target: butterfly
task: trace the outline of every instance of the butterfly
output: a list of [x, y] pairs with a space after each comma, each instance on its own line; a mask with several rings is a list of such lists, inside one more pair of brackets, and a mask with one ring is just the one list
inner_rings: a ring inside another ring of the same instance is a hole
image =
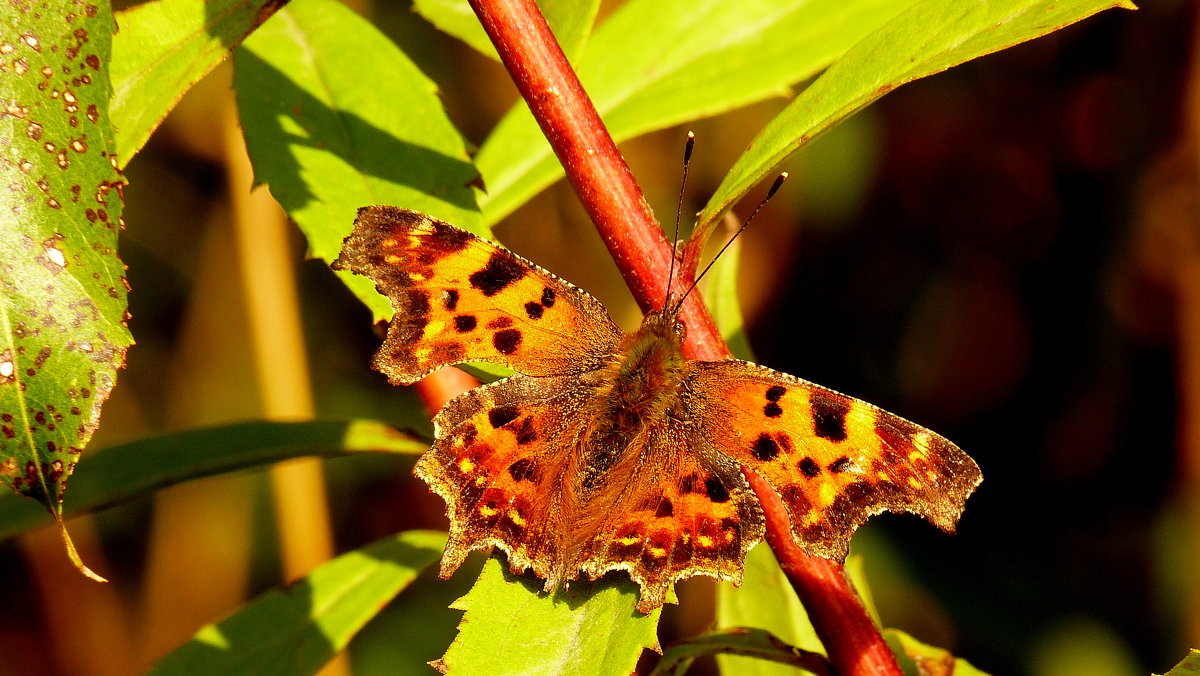
[[978, 466], [965, 452], [937, 434], [865, 402], [744, 360], [692, 361], [683, 356], [684, 326], [670, 309], [646, 314], [636, 332], [622, 332], [596, 298], [505, 248], [425, 214], [391, 206], [362, 207], [334, 267], [367, 276], [389, 300], [395, 314], [372, 364], [395, 384], [412, 384], [441, 366], [487, 361], [515, 370], [516, 375], [467, 391], [448, 402], [434, 418], [435, 442], [413, 470], [446, 504], [451, 527], [439, 574], [448, 579], [472, 550], [499, 547], [514, 574], [531, 568], [550, 592], [570, 580], [624, 570], [641, 588], [636, 608], [645, 614], [661, 606], [675, 581], [699, 574], [740, 584], [746, 552], [764, 537], [764, 514], [739, 467], [744, 465], [764, 478], [785, 502], [796, 543], [811, 555], [843, 560], [851, 534], [870, 516], [885, 511], [912, 511], [951, 533], [967, 498], [982, 479]]

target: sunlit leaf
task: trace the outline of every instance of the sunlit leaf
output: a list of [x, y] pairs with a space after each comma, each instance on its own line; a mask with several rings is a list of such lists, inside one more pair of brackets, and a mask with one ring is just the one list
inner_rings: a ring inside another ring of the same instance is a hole
[[701, 226], [715, 222], [720, 215], [757, 183], [774, 173], [779, 163], [805, 143], [864, 106], [905, 83], [937, 73], [964, 62], [1046, 34], [1106, 9], [1117, 7], [1133, 8], [1132, 3], [1109, 0], [996, 0], [968, 2], [957, 0], [920, 0], [855, 45], [762, 130], [726, 176], [701, 214]]
[[0, 36], [0, 102], [0, 143], [6, 151], [0, 165], [6, 198], [0, 214], [0, 481], [59, 514], [67, 480], [96, 428], [102, 404], [108, 398], [132, 340], [126, 326], [127, 304], [124, 266], [116, 251], [122, 211], [121, 176], [115, 167], [113, 133], [108, 113], [111, 38], [114, 25], [108, 3], [6, 3]]
[[[642, 133], [732, 109], [764, 98], [786, 94], [789, 86], [820, 71], [856, 42], [903, 9], [910, 0], [755, 0], [739, 2], [679, 0], [633, 0], [622, 5], [596, 30], [578, 64], [579, 77], [613, 137], [619, 142]], [[564, 174], [523, 101], [513, 108], [483, 145], [476, 160], [489, 192], [481, 199], [487, 223], [495, 223]]]
[[[235, 471], [263, 467], [287, 459], [308, 456], [328, 457], [356, 453], [390, 453], [417, 455], [428, 449], [429, 442], [374, 420], [347, 421], [277, 422], [250, 422], [181, 432], [106, 448], [85, 463], [72, 481], [71, 493], [64, 506], [64, 515], [71, 515], [97, 510], [149, 495], [168, 486], [203, 477]], [[0, 497], [0, 540], [45, 523], [45, 514], [27, 501]]]
[[[399, 205], [424, 212], [483, 235], [470, 183], [477, 175], [466, 155], [465, 142], [446, 117], [434, 83], [424, 76], [402, 52], [375, 27], [335, 0], [295, 0], [259, 28], [234, 54], [234, 80], [240, 116], [257, 182], [267, 184], [275, 197], [306, 234], [312, 255], [330, 261], [336, 258], [360, 206], [383, 204]], [[392, 316], [386, 301], [366, 278], [342, 273], [341, 278], [380, 319]]]
[[906, 676], [987, 676], [986, 672], [978, 670], [965, 660], [956, 658], [948, 651], [925, 644], [897, 629], [884, 629], [883, 635], [892, 651], [897, 657], [899, 663]]
[[113, 90], [111, 114], [116, 130], [116, 150], [121, 166], [126, 165], [188, 89], [212, 70], [253, 30], [275, 12], [287, 0], [152, 0], [116, 13], [119, 32], [113, 37]]
[[[717, 627], [721, 629], [750, 626], [766, 630], [789, 645], [812, 652], [824, 652], [823, 647], [808, 619], [807, 614], [770, 549], [765, 543], [761, 543], [748, 552], [744, 579], [741, 589], [722, 583], [718, 588]], [[794, 668], [776, 663], [732, 655], [720, 655], [718, 661], [723, 673], [759, 676], [795, 674]]]
[[421, 570], [438, 560], [445, 542], [445, 534], [425, 531], [409, 531], [342, 555], [318, 567], [309, 576], [285, 588], [267, 592], [222, 621], [202, 628], [193, 638], [155, 664], [149, 673], [159, 675], [219, 674], [226, 676], [276, 674], [287, 676], [314, 674], [348, 644], [351, 638], [398, 593], [411, 584]]
[[472, 590], [451, 607], [466, 611], [457, 637], [441, 662], [451, 673], [476, 674], [568, 674], [625, 676], [632, 673], [642, 650], [657, 647], [656, 629], [661, 609], [644, 616], [633, 608], [639, 594], [635, 584], [612, 574], [595, 582], [571, 581], [570, 588], [550, 594], [541, 593], [542, 581], [511, 576], [497, 559], [490, 559]]
[[702, 285], [706, 305], [730, 351], [735, 358], [753, 361], [753, 353], [748, 340], [738, 297], [738, 277], [741, 249], [740, 242], [734, 241], [713, 264]]
[[[577, 59], [587, 41], [600, 4], [598, 0], [540, 0], [538, 4], [563, 52], [573, 62]], [[466, 0], [415, 0], [414, 9], [441, 30], [460, 39], [488, 58], [499, 60], [497, 53]]]

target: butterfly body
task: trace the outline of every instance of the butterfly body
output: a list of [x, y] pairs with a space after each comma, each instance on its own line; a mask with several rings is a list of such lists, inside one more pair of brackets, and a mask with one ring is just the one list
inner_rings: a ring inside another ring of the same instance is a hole
[[471, 390], [450, 401], [435, 417], [435, 443], [413, 470], [446, 502], [451, 525], [441, 573], [449, 577], [472, 550], [495, 546], [506, 550], [513, 571], [532, 569], [550, 590], [581, 575], [593, 578], [622, 569], [642, 588], [637, 608], [645, 613], [659, 606], [674, 581], [699, 574], [740, 583], [745, 552], [763, 537], [763, 513], [740, 468], [755, 470], [781, 495], [791, 516], [795, 541], [812, 554], [841, 559], [851, 533], [870, 515], [886, 510], [915, 512], [950, 531], [980, 476], [977, 466], [956, 446], [923, 428], [850, 397], [744, 361], [701, 362], [684, 358], [684, 328], [670, 312], [649, 313], [635, 332], [624, 335], [593, 297], [511, 252], [423, 214], [392, 207], [364, 207], [334, 267], [368, 275], [390, 299], [396, 314], [374, 364], [395, 382], [410, 384], [440, 365], [489, 360], [510, 367], [517, 375]]

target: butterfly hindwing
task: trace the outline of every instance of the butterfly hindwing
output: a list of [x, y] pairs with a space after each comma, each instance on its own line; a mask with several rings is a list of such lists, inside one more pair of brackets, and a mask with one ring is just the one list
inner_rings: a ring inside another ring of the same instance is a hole
[[498, 545], [508, 553], [510, 566], [517, 571], [531, 566], [552, 590], [563, 576], [558, 564], [563, 556], [562, 496], [558, 488], [565, 479], [572, 454], [568, 441], [575, 438], [580, 421], [561, 415], [577, 392], [577, 385], [568, 377], [531, 378], [516, 376], [470, 390], [450, 401], [435, 418], [435, 445], [418, 462], [413, 471], [446, 501], [452, 528], [441, 567], [442, 577], [449, 577], [470, 551]]
[[601, 304], [588, 294], [508, 250], [422, 213], [388, 206], [363, 207], [333, 269], [346, 269], [370, 277], [389, 299], [395, 314], [373, 365], [396, 383], [412, 383], [440, 366], [476, 361], [497, 363], [528, 375], [562, 374], [593, 369], [622, 335]]
[[707, 449], [704, 443], [690, 438], [686, 428], [662, 423], [648, 427], [645, 443], [628, 450], [621, 467], [614, 467], [602, 488], [591, 493], [580, 506], [579, 517], [571, 523], [572, 540], [583, 546], [574, 565], [593, 578], [612, 570], [625, 570], [642, 588], [637, 606], [643, 613], [660, 606], [674, 582], [693, 575], [703, 575], [740, 584], [745, 552], [763, 537], [763, 516], [746, 480], [734, 462]]
[[885, 511], [906, 511], [919, 514], [944, 530], [952, 531], [967, 498], [982, 478], [977, 465], [961, 449], [937, 434], [869, 404], [799, 379], [745, 361], [693, 362], [687, 388], [695, 405], [692, 415], [721, 452], [762, 476], [780, 494], [789, 510], [795, 539], [808, 553], [841, 560], [846, 555], [850, 534], [870, 516]]

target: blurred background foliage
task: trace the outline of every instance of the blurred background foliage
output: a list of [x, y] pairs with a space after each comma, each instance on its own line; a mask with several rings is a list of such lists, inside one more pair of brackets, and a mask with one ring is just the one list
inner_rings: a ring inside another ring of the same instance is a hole
[[[1156, 0], [1133, 12], [1107, 12], [1065, 30], [899, 89], [817, 141], [788, 163], [794, 177], [743, 238], [742, 300], [759, 362], [868, 400], [938, 430], [968, 450], [986, 476], [953, 538], [909, 517], [878, 517], [855, 540], [884, 623], [963, 656], [985, 671], [1008, 674], [1135, 674], [1166, 670], [1200, 642], [1200, 299], [1200, 143], [1200, 15], [1194, 2]], [[368, 417], [428, 430], [413, 392], [391, 387], [367, 366], [378, 341], [367, 312], [321, 263], [301, 262], [304, 245], [296, 231], [283, 245], [297, 276], [305, 361], [279, 368], [309, 377], [299, 403], [273, 404], [248, 344], [253, 329], [231, 214], [251, 183], [234, 117], [228, 64], [194, 87], [131, 165], [121, 253], [130, 270], [133, 347], [91, 449], [172, 430], [257, 417]], [[275, 521], [265, 475], [249, 474], [193, 482], [144, 501], [71, 522], [83, 558], [113, 582], [99, 587], [78, 577], [49, 529], [0, 544], [0, 571], [12, 581], [0, 622], [0, 663], [8, 674], [132, 674], [250, 596], [281, 581]], [[476, 144], [518, 97], [503, 68], [429, 26], [403, 2], [355, 3], [440, 85], [450, 118]], [[403, 458], [355, 457], [323, 463], [335, 551], [345, 551], [404, 528], [444, 528], [443, 505], [412, 477]], [[508, 246], [597, 295], [628, 328], [640, 315], [573, 195], [560, 183], [499, 224], [497, 234]], [[406, 607], [381, 614], [351, 645], [355, 674], [417, 673], [451, 641], [458, 614], [444, 609], [475, 578], [466, 569], [448, 583], [426, 578], [401, 596]], [[699, 208], [752, 135], [786, 103], [781, 98], [690, 125], [698, 137], [685, 211]], [[683, 128], [623, 143], [623, 151], [659, 215], [668, 221], [678, 192]], [[663, 641], [705, 629], [713, 585], [701, 579], [680, 585], [685, 607], [664, 612]], [[281, 218], [268, 199], [264, 218]]]

